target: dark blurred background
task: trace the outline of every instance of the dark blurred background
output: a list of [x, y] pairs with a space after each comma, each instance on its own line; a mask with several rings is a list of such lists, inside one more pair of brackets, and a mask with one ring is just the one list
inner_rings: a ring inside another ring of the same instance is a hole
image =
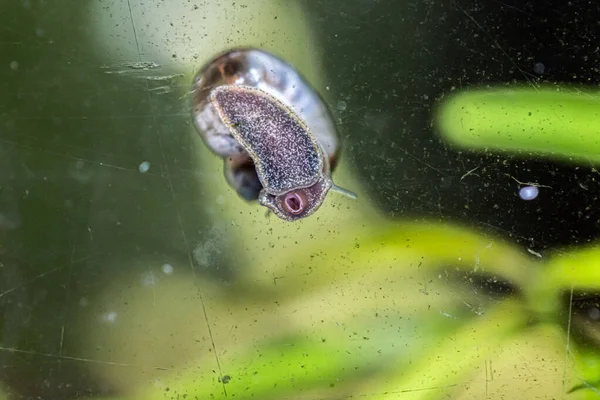
[[[475, 225], [512, 239], [536, 251], [590, 242], [598, 235], [600, 212], [597, 205], [600, 175], [592, 165], [569, 165], [533, 157], [511, 157], [504, 154], [485, 154], [450, 148], [438, 138], [431, 123], [436, 104], [454, 92], [471, 87], [522, 84], [528, 85], [559, 84], [597, 88], [599, 81], [600, 50], [597, 39], [600, 32], [600, 3], [584, 1], [475, 1], [463, 0], [441, 1], [349, 1], [342, 8], [324, 0], [305, 1], [325, 51], [324, 67], [340, 100], [346, 103], [345, 111], [337, 111], [337, 103], [330, 104], [341, 122], [341, 128], [348, 147], [345, 154], [380, 209], [392, 218], [410, 218], [425, 216]], [[520, 199], [518, 193], [520, 186], [515, 180], [549, 185], [552, 189], [541, 189], [536, 201], [527, 202]]]
[[[87, 24], [90, 2], [69, 1], [57, 4], [41, 1], [10, 1], [0, 6], [0, 293], [0, 380], [16, 398], [55, 399], [109, 393], [113, 390], [99, 385], [88, 373], [88, 362], [76, 359], [86, 345], [79, 322], [90, 313], [88, 305], [95, 296], [111, 284], [116, 275], [135, 267], [130, 261], [143, 256], [157, 261], [159, 266], [163, 260], [188, 262], [189, 249], [184, 245], [182, 230], [195, 242], [211, 232], [205, 228], [207, 219], [197, 197], [200, 177], [191, 174], [170, 178], [171, 187], [163, 177], [174, 164], [183, 168], [192, 164], [193, 150], [185, 141], [188, 136], [179, 134], [189, 129], [189, 118], [172, 115], [182, 110], [181, 92], [161, 93], [148, 91], [143, 80], [131, 78], [131, 74], [108, 74], [103, 66], [112, 64], [92, 43], [95, 31]], [[139, 164], [148, 162], [151, 170], [140, 175]], [[175, 209], [186, 215], [182, 222]], [[173, 192], [182, 195], [175, 201]]]

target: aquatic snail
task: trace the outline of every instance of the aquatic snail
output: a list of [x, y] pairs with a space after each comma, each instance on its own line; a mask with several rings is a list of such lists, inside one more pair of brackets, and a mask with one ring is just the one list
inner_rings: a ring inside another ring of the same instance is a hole
[[192, 90], [193, 114], [194, 123], [204, 142], [211, 151], [224, 159], [224, 170], [227, 181], [243, 199], [258, 202], [286, 221], [293, 221], [310, 216], [322, 205], [328, 192], [332, 189], [352, 197], [353, 193], [336, 186], [331, 179], [331, 173], [336, 166], [340, 148], [340, 142], [334, 122], [323, 100], [309, 84], [286, 62], [262, 50], [243, 48], [231, 50], [220, 55], [205, 65], [195, 77]]

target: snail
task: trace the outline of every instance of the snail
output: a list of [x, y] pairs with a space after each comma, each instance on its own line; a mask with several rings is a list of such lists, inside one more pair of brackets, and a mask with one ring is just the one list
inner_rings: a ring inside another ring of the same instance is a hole
[[334, 122], [323, 100], [294, 68], [277, 57], [262, 50], [243, 48], [231, 50], [215, 58], [204, 66], [194, 78], [192, 90], [193, 122], [204, 142], [211, 151], [224, 159], [224, 172], [228, 184], [235, 189], [238, 195], [248, 201], [257, 201], [284, 220], [291, 222], [310, 216], [322, 205], [328, 192], [332, 189], [356, 199], [354, 194], [335, 185], [330, 176], [336, 165], [340, 148], [340, 142]]

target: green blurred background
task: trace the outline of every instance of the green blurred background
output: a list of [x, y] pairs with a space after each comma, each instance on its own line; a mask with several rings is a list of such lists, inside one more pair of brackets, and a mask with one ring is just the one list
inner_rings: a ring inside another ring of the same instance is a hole
[[[235, 1], [22, 1], [0, 4], [0, 391], [0, 399], [158, 398], [367, 399], [597, 398], [600, 392], [598, 268], [597, 153], [598, 19], [598, 5], [583, 2], [491, 1]], [[360, 193], [358, 202], [331, 194], [322, 210], [311, 219], [292, 225], [265, 216], [259, 206], [244, 203], [224, 182], [221, 161], [207, 151], [192, 126], [187, 97], [194, 72], [217, 53], [236, 46], [255, 46], [274, 52], [295, 65], [324, 97], [340, 128], [344, 148], [335, 183]], [[540, 186], [539, 198], [526, 203], [517, 194], [525, 182]]]

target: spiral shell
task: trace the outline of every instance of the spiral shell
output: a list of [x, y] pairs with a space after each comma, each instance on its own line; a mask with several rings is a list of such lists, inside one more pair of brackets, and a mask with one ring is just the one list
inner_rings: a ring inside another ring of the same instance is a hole
[[194, 80], [192, 94], [194, 123], [204, 142], [212, 152], [224, 158], [225, 178], [241, 197], [249, 201], [257, 200], [284, 220], [293, 221], [312, 215], [323, 202], [328, 191], [335, 186], [330, 178], [331, 171], [335, 168], [340, 147], [340, 141], [330, 113], [320, 96], [289, 64], [266, 52], [254, 49], [235, 49], [218, 56], [202, 68]]

